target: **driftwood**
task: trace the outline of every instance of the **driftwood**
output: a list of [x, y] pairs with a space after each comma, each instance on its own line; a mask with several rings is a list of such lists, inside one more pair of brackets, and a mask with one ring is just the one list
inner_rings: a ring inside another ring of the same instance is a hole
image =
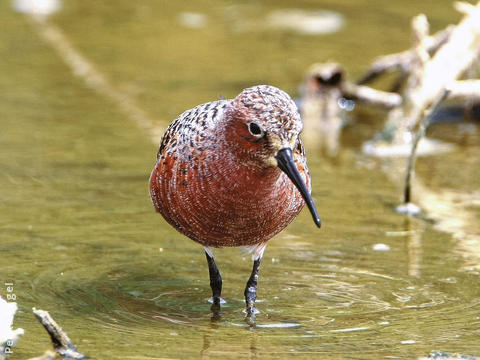
[[460, 80], [451, 83], [447, 88], [450, 93], [449, 98], [454, 98], [466, 100], [470, 100], [479, 101], [480, 99], [480, 80]]
[[[454, 98], [471, 101], [480, 99], [480, 80], [459, 80], [476, 62], [480, 53], [480, 2], [475, 5], [460, 3], [455, 4], [456, 9], [466, 14], [456, 27], [449, 27], [433, 36], [429, 36], [429, 26], [426, 16], [422, 14], [415, 17], [412, 22], [414, 49], [395, 55], [391, 55], [377, 60], [361, 81], [370, 80], [387, 69], [396, 68], [405, 73], [399, 77], [407, 79], [402, 94], [403, 101], [400, 106], [392, 108], [388, 113], [386, 125], [380, 141], [370, 142], [364, 146], [364, 151], [375, 155], [382, 154], [384, 143], [390, 143], [394, 147], [405, 150], [410, 147], [408, 164], [405, 172], [404, 197], [404, 202], [408, 205], [411, 199], [411, 180], [415, 163], [417, 148], [420, 141], [424, 136], [433, 112], [445, 98]], [[406, 212], [411, 214], [411, 209]]]
[[[399, 91], [403, 82], [401, 79], [406, 80], [406, 76], [412, 71], [412, 67], [415, 61], [417, 54], [415, 49], [410, 49], [402, 52], [381, 57], [372, 63], [370, 67], [357, 82], [359, 84], [366, 84], [371, 82], [381, 75], [395, 71], [400, 71], [399, 79], [394, 84], [398, 84], [392, 88], [391, 91]], [[428, 36], [424, 39], [425, 43], [425, 47], [429, 55], [433, 55], [449, 38], [454, 27], [452, 25], [432, 36]]]
[[[86, 356], [78, 352], [77, 348], [60, 326], [59, 326], [47, 311], [42, 310], [33, 308], [33, 313], [44, 327], [50, 336], [54, 349], [61, 357], [71, 359], [82, 359]], [[36, 359], [48, 359], [49, 354], [48, 352]]]
[[[458, 1], [453, 6], [465, 16], [457, 25], [451, 25], [430, 36], [429, 24], [425, 15], [421, 14], [412, 19], [413, 45], [409, 50], [381, 57], [375, 60], [356, 84], [347, 81], [342, 67], [338, 63], [314, 64], [307, 73], [302, 88], [302, 106], [301, 111], [304, 122], [304, 138], [307, 147], [326, 147], [330, 156], [335, 156], [338, 150], [340, 133], [345, 120], [345, 112], [353, 108], [356, 103], [348, 103], [353, 100], [387, 109], [385, 128], [375, 139], [364, 144], [363, 151], [367, 154], [377, 156], [399, 156], [408, 157], [408, 163], [403, 173], [405, 177], [404, 200], [408, 206], [404, 206], [410, 215], [414, 206], [411, 202], [411, 178], [414, 173], [416, 155], [436, 154], [450, 150], [455, 146], [426, 138], [425, 133], [433, 112], [445, 98], [464, 101], [467, 108], [480, 100], [480, 79], [474, 79], [477, 71], [473, 71], [480, 55], [480, 1], [475, 5]], [[390, 92], [379, 91], [366, 85], [386, 73], [398, 73]]]
[[392, 140], [393, 144], [411, 143], [412, 136], [404, 136], [415, 131], [426, 109], [433, 103], [440, 98], [446, 89], [449, 93], [448, 98], [478, 99], [480, 95], [480, 80], [458, 81], [462, 76], [477, 60], [480, 52], [480, 1], [476, 6], [465, 3], [455, 3], [455, 8], [466, 15], [457, 26], [451, 26], [433, 36], [429, 36], [429, 25], [426, 17], [422, 14], [413, 19], [412, 24], [414, 43], [413, 49], [397, 54], [389, 55], [376, 60], [359, 82], [364, 83], [372, 80], [386, 71], [395, 69], [407, 75], [402, 95], [403, 101], [401, 105], [392, 109], [389, 113], [383, 140]]
[[420, 125], [418, 130], [415, 135], [412, 145], [412, 150], [410, 155], [408, 159], [405, 182], [404, 191], [404, 203], [409, 204], [411, 201], [411, 179], [415, 164], [416, 158], [416, 152], [419, 141], [424, 137], [428, 126], [429, 126], [432, 116], [440, 104], [448, 95], [448, 90], [445, 90], [441, 97], [437, 99], [437, 100], [430, 108], [425, 111], [425, 115]]
[[[86, 357], [83, 354], [79, 353], [76, 347], [69, 337], [55, 321], [47, 311], [39, 310], [33, 308], [33, 312], [50, 336], [55, 351], [48, 350], [41, 356], [29, 359], [30, 360], [51, 360], [59, 358], [64, 359], [82, 359]], [[15, 302], [8, 303], [0, 299], [2, 307], [0, 310], [4, 311], [2, 320], [6, 320], [0, 325], [4, 326], [0, 332], [0, 360], [7, 360], [8, 356], [14, 353], [12, 347], [19, 341], [19, 336], [24, 333], [23, 329], [11, 330], [15, 313], [17, 307]]]
[[[480, 99], [480, 80], [458, 80], [474, 64], [480, 54], [480, 3], [475, 6], [464, 3], [456, 3], [455, 7], [466, 15], [457, 26], [451, 25], [433, 35], [429, 35], [429, 26], [426, 16], [422, 14], [415, 17], [412, 22], [413, 38], [413, 48], [402, 52], [381, 57], [375, 61], [356, 84], [347, 80], [344, 69], [337, 63], [314, 64], [307, 72], [301, 90], [302, 103], [301, 111], [305, 129], [303, 137], [307, 146], [311, 148], [326, 147], [330, 156], [336, 156], [339, 146], [339, 139], [341, 130], [346, 121], [346, 111], [352, 110], [355, 105], [354, 101], [382, 108], [388, 111], [386, 124], [383, 132], [376, 140], [365, 145], [363, 150], [368, 154], [380, 156], [399, 155], [408, 156], [410, 152], [414, 133], [427, 108], [448, 89], [448, 98], [472, 101]], [[390, 92], [381, 91], [365, 85], [384, 74], [397, 70], [399, 74]], [[429, 145], [429, 151], [448, 151], [452, 146], [439, 147], [435, 142], [422, 142]]]

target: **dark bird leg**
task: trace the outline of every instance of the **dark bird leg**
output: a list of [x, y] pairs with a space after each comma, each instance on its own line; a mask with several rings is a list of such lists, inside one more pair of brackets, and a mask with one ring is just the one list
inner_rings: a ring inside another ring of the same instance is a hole
[[210, 284], [212, 291], [212, 311], [220, 311], [220, 304], [225, 302], [221, 297], [222, 285], [222, 278], [214, 260], [213, 256], [210, 256], [206, 251], [205, 253], [208, 264], [210, 280]]
[[246, 313], [248, 318], [254, 319], [256, 314], [258, 312], [255, 307], [255, 301], [257, 296], [257, 292], [258, 274], [260, 265], [261, 257], [254, 261], [252, 272], [248, 281], [247, 282], [244, 294], [246, 303]]

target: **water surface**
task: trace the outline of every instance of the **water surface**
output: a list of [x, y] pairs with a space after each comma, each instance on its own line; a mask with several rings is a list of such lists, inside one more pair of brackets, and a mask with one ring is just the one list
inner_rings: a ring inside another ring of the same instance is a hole
[[[319, 231], [306, 211], [289, 227], [269, 243], [260, 272], [258, 315], [255, 330], [244, 324], [242, 292], [251, 269], [251, 260], [237, 249], [217, 250], [217, 263], [223, 275], [226, 303], [220, 321], [212, 321], [207, 300], [210, 295], [207, 266], [201, 248], [170, 228], [153, 209], [148, 196], [147, 180], [155, 159], [157, 145], [126, 109], [73, 72], [56, 49], [42, 38], [38, 25], [25, 15], [15, 13], [7, 1], [0, 3], [0, 73], [0, 195], [1, 279], [13, 281], [19, 309], [15, 325], [27, 330], [12, 358], [16, 360], [38, 355], [50, 347], [49, 339], [29, 310], [33, 307], [49, 310], [83, 352], [97, 359], [114, 359], [389, 358], [415, 358], [436, 350], [480, 356], [479, 224], [479, 202], [471, 201], [467, 207], [472, 220], [457, 234], [439, 231], [434, 220], [406, 218], [395, 213], [402, 189], [381, 170], [386, 164], [360, 154], [360, 145], [383, 127], [382, 113], [359, 112], [356, 124], [345, 130], [340, 156], [333, 161], [313, 152], [307, 153], [314, 186], [313, 193], [324, 225]], [[127, 96], [160, 130], [185, 109], [222, 96], [233, 97], [243, 88], [264, 82], [281, 87], [294, 96], [309, 64], [334, 59], [344, 64], [351, 77], [358, 75], [374, 57], [409, 47], [409, 20], [420, 11], [428, 14], [434, 30], [460, 19], [448, 2], [298, 1], [294, 6], [306, 10], [331, 10], [343, 15], [345, 23], [338, 33], [317, 36], [263, 27], [261, 21], [274, 11], [293, 6], [287, 1], [239, 2], [95, 1], [64, 2], [62, 10], [48, 20], [90, 62], [114, 90]], [[434, 194], [447, 190], [478, 200], [478, 121], [463, 121], [471, 126], [465, 132], [460, 123], [443, 123], [432, 128], [430, 135], [459, 145], [453, 153], [418, 160], [418, 177]], [[203, 21], [194, 30], [178, 20], [181, 13], [201, 14]]]

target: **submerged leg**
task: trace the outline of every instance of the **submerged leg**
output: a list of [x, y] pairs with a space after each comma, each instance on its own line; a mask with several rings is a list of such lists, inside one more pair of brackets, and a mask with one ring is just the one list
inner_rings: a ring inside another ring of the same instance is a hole
[[257, 311], [255, 307], [255, 302], [257, 295], [257, 291], [258, 275], [260, 264], [261, 256], [254, 261], [252, 272], [246, 286], [244, 294], [245, 296], [247, 317], [252, 317], [254, 318]]
[[221, 298], [222, 284], [222, 278], [220, 273], [215, 263], [213, 256], [209, 255], [209, 252], [205, 251], [205, 253], [208, 264], [210, 280], [210, 284], [212, 291], [212, 303], [213, 303], [212, 307], [214, 306], [219, 308], [221, 303], [225, 301]]

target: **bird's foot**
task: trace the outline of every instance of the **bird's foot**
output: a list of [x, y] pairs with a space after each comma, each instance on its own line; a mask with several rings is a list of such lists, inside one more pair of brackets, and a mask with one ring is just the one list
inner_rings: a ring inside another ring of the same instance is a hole
[[210, 303], [216, 305], [220, 305], [228, 303], [221, 297], [212, 297], [207, 301]]
[[225, 304], [226, 302], [224, 299], [219, 296], [214, 296], [207, 301], [212, 304], [210, 310], [211, 308], [212, 316], [212, 321], [217, 321], [221, 319], [221, 304]]
[[243, 311], [246, 315], [246, 317], [251, 317], [251, 316], [255, 317], [256, 315], [260, 313], [260, 312], [253, 304], [251, 305], [247, 305], [246, 309], [243, 310]]
[[245, 322], [249, 325], [251, 329], [254, 329], [255, 327], [255, 321], [256, 315], [260, 313], [260, 311], [253, 305], [251, 306], [247, 306], [247, 308], [242, 311], [246, 314], [245, 318]]

